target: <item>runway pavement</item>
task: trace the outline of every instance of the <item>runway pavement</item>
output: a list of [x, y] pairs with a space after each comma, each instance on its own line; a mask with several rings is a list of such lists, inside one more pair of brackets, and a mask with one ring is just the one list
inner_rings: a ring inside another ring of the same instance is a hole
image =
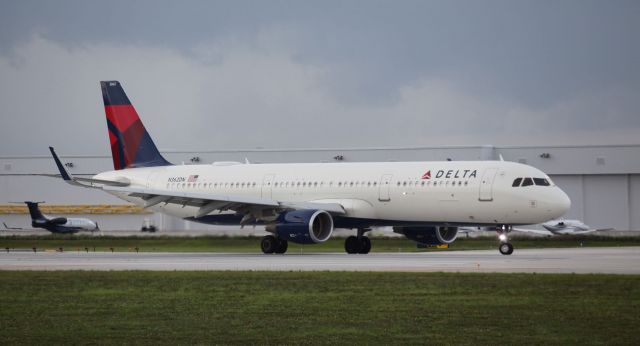
[[0, 254], [0, 270], [202, 270], [304, 271], [397, 271], [420, 272], [497, 272], [512, 273], [516, 272], [531, 273], [593, 273], [640, 274], [640, 247], [621, 247], [616, 248], [538, 249], [518, 250], [511, 256], [500, 255], [496, 250], [405, 253], [373, 253], [366, 255], [351, 255], [340, 253], [324, 253], [310, 254], [290, 253], [283, 255], [246, 254], [234, 253], [166, 253], [104, 252], [12, 252]]

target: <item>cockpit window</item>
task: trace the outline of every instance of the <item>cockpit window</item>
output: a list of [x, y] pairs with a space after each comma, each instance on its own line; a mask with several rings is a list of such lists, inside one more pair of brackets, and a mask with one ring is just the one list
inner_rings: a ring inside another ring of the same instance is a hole
[[516, 178], [513, 183], [512, 186], [515, 187], [519, 187], [522, 180], [522, 178]]
[[522, 183], [523, 188], [525, 186], [529, 186], [534, 185], [533, 180], [530, 178], [524, 178], [523, 182]]
[[550, 186], [549, 180], [548, 182], [547, 179], [541, 178], [540, 178], [533, 178], [535, 185], [542, 186]]

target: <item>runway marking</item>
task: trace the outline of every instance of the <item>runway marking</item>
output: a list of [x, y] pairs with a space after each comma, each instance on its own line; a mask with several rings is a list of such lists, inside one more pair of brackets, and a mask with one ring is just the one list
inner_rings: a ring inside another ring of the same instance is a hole
[[486, 250], [410, 253], [372, 253], [368, 255], [350, 255], [342, 253], [294, 253], [282, 255], [273, 255], [234, 253], [189, 253], [81, 252], [13, 252], [0, 254], [0, 270], [184, 270], [232, 270], [277, 271], [395, 271], [418, 272], [454, 272], [589, 273], [640, 274], [640, 247], [617, 247], [617, 248], [537, 249], [518, 250], [512, 256], [503, 256], [494, 250]]

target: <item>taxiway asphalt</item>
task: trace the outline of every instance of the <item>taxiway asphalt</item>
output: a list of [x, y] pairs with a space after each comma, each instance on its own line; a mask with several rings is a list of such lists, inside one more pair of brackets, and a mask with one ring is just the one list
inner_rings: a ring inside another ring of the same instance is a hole
[[181, 270], [213, 270], [234, 271], [238, 270], [259, 271], [381, 271], [436, 272], [568, 273], [640, 274], [640, 247], [620, 247], [614, 248], [529, 249], [517, 250], [512, 256], [502, 256], [495, 250], [456, 251], [408, 253], [371, 253], [367, 255], [350, 255], [342, 253], [288, 253], [284, 255], [274, 255], [235, 253], [207, 253], [103, 252], [6, 252], [0, 253], [0, 270], [140, 270], [168, 271]]

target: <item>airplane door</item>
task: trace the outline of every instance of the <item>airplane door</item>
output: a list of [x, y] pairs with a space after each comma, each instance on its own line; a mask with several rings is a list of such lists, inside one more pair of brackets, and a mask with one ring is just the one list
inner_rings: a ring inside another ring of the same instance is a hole
[[262, 190], [262, 198], [267, 198], [271, 199], [272, 197], [272, 187], [274, 178], [274, 174], [266, 174], [263, 179]]
[[494, 180], [497, 172], [497, 168], [487, 168], [484, 172], [480, 183], [479, 196], [479, 201], [493, 201], [493, 196], [492, 189]]
[[386, 202], [386, 201], [390, 201], [390, 190], [392, 175], [390, 174], [386, 174], [381, 177], [379, 184], [379, 201]]

